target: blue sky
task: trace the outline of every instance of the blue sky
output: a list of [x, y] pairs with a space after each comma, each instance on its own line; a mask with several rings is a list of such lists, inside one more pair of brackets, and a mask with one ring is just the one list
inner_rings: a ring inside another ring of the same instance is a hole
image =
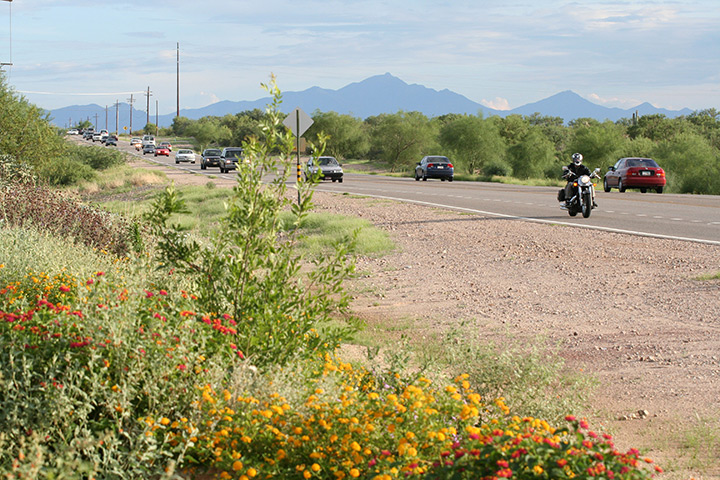
[[434, 0], [276, 0], [254, 1], [210, 0], [17, 0], [0, 2], [0, 62], [12, 62], [14, 66], [3, 68], [11, 85], [35, 104], [48, 109], [77, 104], [113, 105], [116, 100], [126, 101], [134, 91], [138, 109], [145, 109], [145, 97], [140, 93], [150, 87], [153, 112], [157, 101], [161, 115], [176, 110], [176, 43], [180, 44], [180, 108], [198, 108], [220, 100], [253, 100], [266, 96], [260, 85], [274, 72], [283, 91], [299, 91], [315, 86], [332, 89], [388, 72], [410, 84], [417, 83], [437, 90], [448, 89], [493, 108], [511, 109], [569, 89], [601, 105], [629, 108], [643, 102], [670, 109], [720, 107], [720, 10], [716, 0], [676, 1]]

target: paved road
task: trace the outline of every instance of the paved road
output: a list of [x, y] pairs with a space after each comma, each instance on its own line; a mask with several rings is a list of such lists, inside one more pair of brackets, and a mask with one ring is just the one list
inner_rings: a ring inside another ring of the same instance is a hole
[[[360, 174], [346, 174], [344, 183], [324, 182], [318, 186], [318, 190], [389, 198], [418, 203], [442, 206], [469, 212], [479, 212], [501, 217], [520, 218], [532, 221], [592, 228], [643, 235], [683, 239], [720, 245], [720, 196], [711, 196], [641, 193], [634, 191], [620, 193], [616, 190], [606, 193], [600, 188], [597, 194], [598, 206], [587, 220], [581, 216], [571, 217], [560, 208], [556, 200], [557, 188], [507, 185], [494, 183], [474, 182], [444, 182], [433, 180], [416, 182], [411, 178], [399, 178]], [[200, 169], [199, 163], [177, 165], [182, 169], [192, 173], [228, 179], [233, 179], [236, 173], [220, 174], [217, 168]], [[170, 158], [146, 156], [147, 160], [158, 161], [175, 167], [173, 151]], [[130, 151], [127, 146], [121, 144], [121, 149]]]

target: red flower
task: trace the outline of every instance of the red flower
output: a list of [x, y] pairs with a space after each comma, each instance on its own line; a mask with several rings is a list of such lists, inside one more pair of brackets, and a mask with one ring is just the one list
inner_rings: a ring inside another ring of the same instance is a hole
[[66, 293], [70, 291], [70, 287], [69, 287], [65, 285], [61, 285], [59, 288], [60, 291]]
[[164, 296], [168, 295], [168, 292], [164, 290], [161, 290], [157, 293], [160, 293], [158, 294]]
[[561, 467], [563, 467], [568, 463], [566, 459], [561, 459], [557, 461], [557, 465]]
[[506, 460], [498, 460], [497, 463], [498, 466], [506, 468], [510, 465], [509, 464]]
[[95, 282], [94, 281], [93, 279], [89, 279], [88, 281], [87, 279], [86, 285], [91, 285]]
[[179, 370], [184, 371], [188, 368], [187, 367], [185, 364], [179, 364], [177, 367]]
[[576, 419], [576, 417], [572, 415], [567, 415], [565, 418], [566, 421], [571, 422], [575, 421]]
[[104, 272], [100, 271], [96, 273], [96, 276], [103, 276], [104, 274]]
[[154, 295], [151, 291], [145, 290], [146, 298], [150, 298], [154, 296]]

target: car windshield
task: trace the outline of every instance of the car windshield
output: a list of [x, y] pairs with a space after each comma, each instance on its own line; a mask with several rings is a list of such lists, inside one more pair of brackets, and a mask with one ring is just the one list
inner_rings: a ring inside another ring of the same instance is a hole
[[322, 166], [333, 166], [338, 164], [337, 160], [335, 158], [331, 157], [322, 157], [318, 159], [318, 164]]
[[178, 154], [191, 154], [194, 153], [190, 150], [180, 150], [179, 149]]
[[205, 153], [206, 156], [219, 156], [221, 153], [221, 151], [219, 150], [206, 150]]
[[428, 162], [439, 163], [439, 162], [443, 162], [447, 163], [449, 161], [447, 157], [439, 156], [435, 157], [430, 157], [428, 158]]
[[226, 152], [226, 158], [240, 158], [242, 153], [242, 151], [240, 150], [231, 150]]

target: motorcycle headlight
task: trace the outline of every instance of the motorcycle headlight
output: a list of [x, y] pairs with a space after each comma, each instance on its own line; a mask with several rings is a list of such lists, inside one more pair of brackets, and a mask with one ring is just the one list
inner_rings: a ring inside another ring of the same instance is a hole
[[590, 183], [590, 177], [587, 175], [582, 175], [580, 178], [580, 182], [584, 184]]

